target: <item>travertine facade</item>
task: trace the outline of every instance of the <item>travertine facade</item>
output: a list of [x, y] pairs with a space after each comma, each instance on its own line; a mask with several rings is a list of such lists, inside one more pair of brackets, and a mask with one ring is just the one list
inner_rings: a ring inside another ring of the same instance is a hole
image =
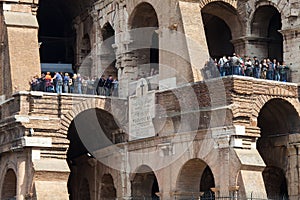
[[[300, 199], [299, 158], [299, 119], [300, 109], [298, 90], [300, 60], [299, 56], [300, 4], [297, 0], [274, 0], [270, 1], [234, 0], [219, 1], [209, 0], [188, 1], [130, 0], [0, 0], [1, 39], [0, 50], [0, 94], [3, 100], [0, 106], [0, 191], [1, 199], [72, 199], [77, 200], [94, 199], [156, 199], [190, 199], [213, 194], [217, 197], [252, 198], [270, 199], [284, 196], [290, 199]], [[40, 92], [28, 92], [30, 76], [40, 73], [40, 60], [51, 61], [51, 49], [45, 50], [39, 39], [53, 40], [52, 35], [43, 35], [48, 25], [54, 33], [62, 31], [64, 38], [64, 45], [63, 61], [72, 63], [78, 72], [88, 76], [113, 73], [120, 79], [119, 98], [69, 94], [60, 95]], [[292, 84], [234, 76], [208, 79], [213, 74], [205, 67], [209, 57], [218, 57], [235, 52], [241, 55], [276, 58], [289, 64], [292, 71]], [[146, 138], [136, 140], [129, 132], [134, 129], [137, 136], [144, 127], [154, 129]], [[145, 95], [154, 92], [154, 100], [145, 102]], [[55, 29], [50, 25], [61, 21], [65, 23]], [[146, 75], [147, 87], [139, 80]], [[147, 77], [151, 70], [159, 72]], [[146, 106], [142, 103], [154, 102]]]

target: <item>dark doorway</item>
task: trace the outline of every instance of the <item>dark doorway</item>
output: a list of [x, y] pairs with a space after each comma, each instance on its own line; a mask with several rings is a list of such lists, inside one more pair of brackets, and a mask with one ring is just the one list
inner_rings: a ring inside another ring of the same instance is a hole
[[159, 73], [159, 38], [157, 32], [156, 32], [159, 26], [158, 19], [156, 12], [152, 6], [148, 3], [140, 3], [134, 10], [132, 15], [130, 16], [129, 23], [131, 30], [131, 36], [134, 42], [131, 47], [138, 59], [138, 63], [139, 67], [138, 72], [138, 76], [142, 78], [144, 77], [151, 76], [155, 75]]
[[147, 166], [141, 166], [137, 171], [137, 173], [135, 174], [131, 184], [132, 196], [133, 200], [145, 200], [143, 199], [152, 200], [158, 200], [159, 198], [158, 194], [159, 192], [159, 188], [157, 180], [155, 175], [153, 171]]
[[100, 67], [100, 70], [99, 75], [105, 75], [105, 77], [108, 77], [110, 75], [111, 75], [115, 78], [117, 78], [118, 74], [116, 66], [116, 60], [115, 49], [114, 51], [113, 46], [115, 43], [115, 31], [111, 25], [110, 23], [106, 23], [102, 28], [101, 31], [103, 42], [101, 45], [101, 52], [100, 59], [101, 63], [99, 67]]
[[68, 15], [69, 13], [66, 8], [62, 1], [56, 0], [40, 0], [39, 5], [37, 16], [38, 21], [39, 25], [39, 36], [38, 36], [40, 44], [40, 55], [41, 63], [70, 63], [74, 64], [74, 58], [75, 38], [76, 34], [72, 27], [72, 16]]
[[101, 200], [116, 200], [116, 190], [114, 186], [114, 182], [112, 176], [109, 174], [104, 174], [101, 181], [101, 189], [100, 193], [101, 197]]
[[212, 187], [215, 187], [214, 177], [212, 172], [210, 168], [206, 163], [199, 159], [192, 159], [190, 160], [184, 164], [177, 179], [176, 188], [176, 192], [177, 190], [178, 194], [176, 194], [176, 199], [214, 199], [214, 194], [211, 190]]
[[267, 6], [262, 6], [258, 8], [255, 12], [252, 22], [251, 27], [252, 34], [265, 40], [267, 44], [267, 48], [264, 50], [268, 52], [262, 52], [262, 55], [267, 55], [267, 57], [271, 59], [271, 60], [276, 59], [279, 61], [283, 61], [283, 38], [282, 34], [277, 31], [282, 29], [281, 15], [275, 7], [269, 5]]
[[17, 178], [15, 172], [11, 169], [9, 169], [6, 173], [5, 177], [4, 178], [2, 189], [1, 199], [3, 200], [7, 200], [16, 199], [17, 192], [16, 188], [17, 184]]
[[234, 47], [230, 40], [232, 40], [231, 31], [227, 24], [226, 25], [225, 21], [218, 17], [210, 14], [202, 13], [202, 14], [207, 42], [210, 55], [213, 58], [220, 58], [225, 55], [227, 56], [231, 56], [234, 52]]
[[266, 169], [264, 170], [263, 175], [265, 185], [268, 198], [275, 199], [286, 197], [288, 197], [288, 188], [286, 180], [286, 176], [285, 172], [287, 171], [289, 159], [287, 149], [287, 144], [289, 139], [289, 135], [294, 133], [298, 133], [300, 125], [300, 120], [297, 112], [293, 106], [288, 102], [282, 99], [272, 99], [265, 104], [261, 110], [258, 117], [258, 126], [261, 131], [261, 136], [257, 142], [257, 148], [264, 161], [266, 165]]

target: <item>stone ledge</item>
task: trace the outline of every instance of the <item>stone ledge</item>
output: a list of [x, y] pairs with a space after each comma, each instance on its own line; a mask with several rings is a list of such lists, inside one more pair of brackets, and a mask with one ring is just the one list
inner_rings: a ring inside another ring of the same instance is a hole
[[37, 160], [33, 161], [33, 167], [36, 172], [40, 171], [55, 172], [70, 172], [70, 170], [66, 161], [67, 160], [53, 159], [44, 159], [40, 160]]
[[35, 16], [29, 13], [11, 12], [4, 11], [5, 24], [8, 26], [14, 26], [25, 27], [38, 28], [38, 24], [37, 20]]
[[252, 150], [246, 149], [234, 149], [235, 152], [241, 164], [241, 168], [242, 170], [259, 171], [263, 171], [266, 166], [258, 151], [255, 149], [250, 149]]
[[30, 137], [24, 136], [26, 137], [21, 138], [22, 142], [22, 146], [25, 147], [52, 147], [52, 138], [48, 137], [50, 138], [40, 137]]

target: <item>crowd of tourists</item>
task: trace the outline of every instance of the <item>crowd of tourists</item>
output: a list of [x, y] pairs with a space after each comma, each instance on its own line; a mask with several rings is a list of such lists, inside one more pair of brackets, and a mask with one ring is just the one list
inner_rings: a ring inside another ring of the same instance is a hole
[[235, 54], [229, 57], [224, 56], [218, 60], [216, 59], [213, 61], [218, 68], [221, 76], [236, 75], [247, 76], [251, 77], [264, 79], [271, 80], [287, 82], [289, 75], [289, 68], [284, 62], [280, 62], [276, 59], [271, 60], [268, 58], [262, 59], [260, 62], [255, 55], [252, 60], [250, 57], [243, 58]]
[[38, 91], [58, 93], [58, 94], [65, 93], [88, 94], [92, 95], [113, 96], [118, 96], [118, 88], [119, 84], [118, 79], [114, 79], [112, 75], [110, 75], [106, 78], [103, 74], [101, 77], [91, 77], [93, 78], [82, 76], [79, 74], [73, 74], [72, 77], [69, 73], [56, 72], [52, 74], [49, 72], [45, 73], [42, 73], [41, 76], [35, 75], [30, 82], [31, 90], [34, 91]]
[[[71, 75], [67, 73], [55, 72], [54, 74], [48, 73], [42, 73], [41, 76], [35, 75], [30, 82], [31, 90], [34, 91], [55, 92], [59, 94], [64, 93], [71, 93], [84, 94], [108, 96], [118, 96], [119, 81], [110, 74], [107, 78], [103, 75], [100, 77], [87, 77], [76, 74]], [[275, 59], [271, 60], [267, 58], [260, 61], [255, 55], [253, 58], [246, 57], [245, 59], [235, 54], [232, 56], [223, 56], [222, 58], [214, 60], [214, 65], [219, 69], [220, 76], [237, 75], [246, 76], [263, 79], [287, 82], [289, 77], [289, 67], [284, 62], [280, 62]]]

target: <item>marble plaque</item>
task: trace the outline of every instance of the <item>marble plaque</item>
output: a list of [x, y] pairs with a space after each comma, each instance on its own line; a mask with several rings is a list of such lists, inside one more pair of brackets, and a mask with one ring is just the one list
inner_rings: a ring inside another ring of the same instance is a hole
[[148, 88], [148, 84], [146, 79], [140, 79], [137, 84], [136, 91], [136, 95], [129, 97], [129, 141], [145, 138], [151, 137], [155, 136], [155, 131], [152, 120], [154, 118], [155, 114], [155, 92], [153, 91], [149, 91]]

